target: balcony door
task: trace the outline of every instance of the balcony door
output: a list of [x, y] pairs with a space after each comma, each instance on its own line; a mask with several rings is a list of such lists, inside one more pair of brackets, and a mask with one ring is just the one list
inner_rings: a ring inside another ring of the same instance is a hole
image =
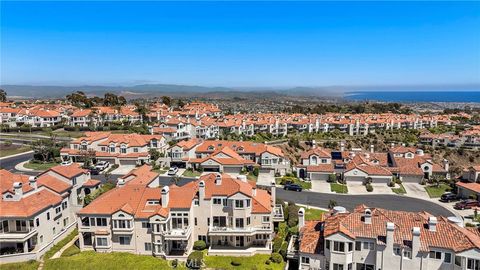
[[244, 236], [236, 236], [236, 243], [235, 243], [237, 247], [243, 247], [244, 245]]

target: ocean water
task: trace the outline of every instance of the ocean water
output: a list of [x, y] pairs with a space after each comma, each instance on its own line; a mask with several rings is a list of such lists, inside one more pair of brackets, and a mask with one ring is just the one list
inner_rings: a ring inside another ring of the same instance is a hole
[[480, 102], [480, 90], [478, 91], [367, 91], [349, 92], [345, 94], [344, 98], [350, 100], [370, 100], [390, 102]]

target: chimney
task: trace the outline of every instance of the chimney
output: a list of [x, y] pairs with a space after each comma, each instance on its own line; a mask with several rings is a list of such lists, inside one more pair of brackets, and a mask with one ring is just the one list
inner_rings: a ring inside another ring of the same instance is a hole
[[14, 192], [16, 197], [21, 197], [23, 194], [22, 183], [20, 182], [14, 182], [13, 185]]
[[161, 191], [161, 204], [163, 208], [164, 208], [168, 207], [169, 199], [169, 188], [168, 186], [164, 186]]
[[344, 142], [341, 142], [340, 145], [340, 151], [344, 152], [343, 151], [345, 150], [345, 146]]
[[271, 187], [270, 191], [271, 195], [271, 198], [273, 202], [273, 204], [276, 204], [276, 184], [274, 180], [271, 183]]
[[152, 135], [154, 134], [153, 131], [153, 127], [149, 125], [148, 128], [148, 133]]
[[395, 144], [393, 143], [391, 143], [391, 148], [394, 148]]
[[204, 181], [200, 181], [199, 184], [199, 200], [201, 204], [204, 199], [205, 197], [205, 183]]
[[37, 180], [35, 176], [30, 176], [29, 179], [29, 184], [31, 188], [36, 189], [37, 189]]
[[436, 231], [437, 219], [436, 217], [432, 216], [431, 215], [428, 219], [428, 225], [429, 231], [434, 232]]
[[314, 140], [312, 140], [311, 144], [312, 142], [312, 148], [316, 148], [316, 141]]
[[420, 236], [421, 232], [419, 227], [413, 227], [412, 232], [412, 257], [416, 256], [417, 255], [420, 248]]
[[369, 209], [365, 209], [364, 214], [364, 223], [367, 224], [371, 224], [372, 215], [372, 211]]
[[252, 187], [252, 197], [256, 196], [256, 187], [254, 187], [256, 186]]
[[395, 227], [394, 223], [390, 222], [387, 222], [386, 225], [386, 250], [392, 250], [393, 252], [394, 237], [394, 233]]
[[222, 177], [221, 174], [217, 174], [215, 178], [215, 184], [217, 185], [221, 185], [222, 181]]
[[449, 161], [447, 159], [443, 159], [443, 162], [444, 168], [447, 172], [448, 174], [449, 168]]
[[370, 152], [373, 153], [374, 153], [374, 145], [372, 145], [374, 144], [370, 145]]
[[304, 228], [305, 222], [305, 209], [303, 207], [298, 210], [298, 221], [299, 223], [298, 227], [299, 231], [303, 226]]
[[121, 178], [118, 178], [117, 181], [117, 187], [123, 187], [125, 184], [125, 179]]

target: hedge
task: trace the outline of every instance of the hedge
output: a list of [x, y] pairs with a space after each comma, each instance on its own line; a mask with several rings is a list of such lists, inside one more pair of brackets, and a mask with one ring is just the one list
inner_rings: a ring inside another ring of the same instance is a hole
[[200, 240], [194, 242], [193, 249], [196, 250], [200, 251], [206, 249], [207, 246], [205, 242], [206, 241]]

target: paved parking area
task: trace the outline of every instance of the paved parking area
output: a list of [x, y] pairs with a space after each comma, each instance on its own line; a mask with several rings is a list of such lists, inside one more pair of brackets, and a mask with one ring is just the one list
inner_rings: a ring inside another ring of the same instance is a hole
[[387, 184], [383, 183], [372, 183], [373, 190], [372, 192], [368, 192], [366, 191], [366, 187], [360, 182], [347, 182], [348, 192], [348, 193], [353, 195], [356, 194], [364, 194], [362, 195], [371, 194], [395, 194]]
[[259, 174], [257, 178], [257, 185], [266, 186], [270, 186], [273, 181], [275, 181], [275, 176], [269, 173], [263, 173], [259, 172]]

